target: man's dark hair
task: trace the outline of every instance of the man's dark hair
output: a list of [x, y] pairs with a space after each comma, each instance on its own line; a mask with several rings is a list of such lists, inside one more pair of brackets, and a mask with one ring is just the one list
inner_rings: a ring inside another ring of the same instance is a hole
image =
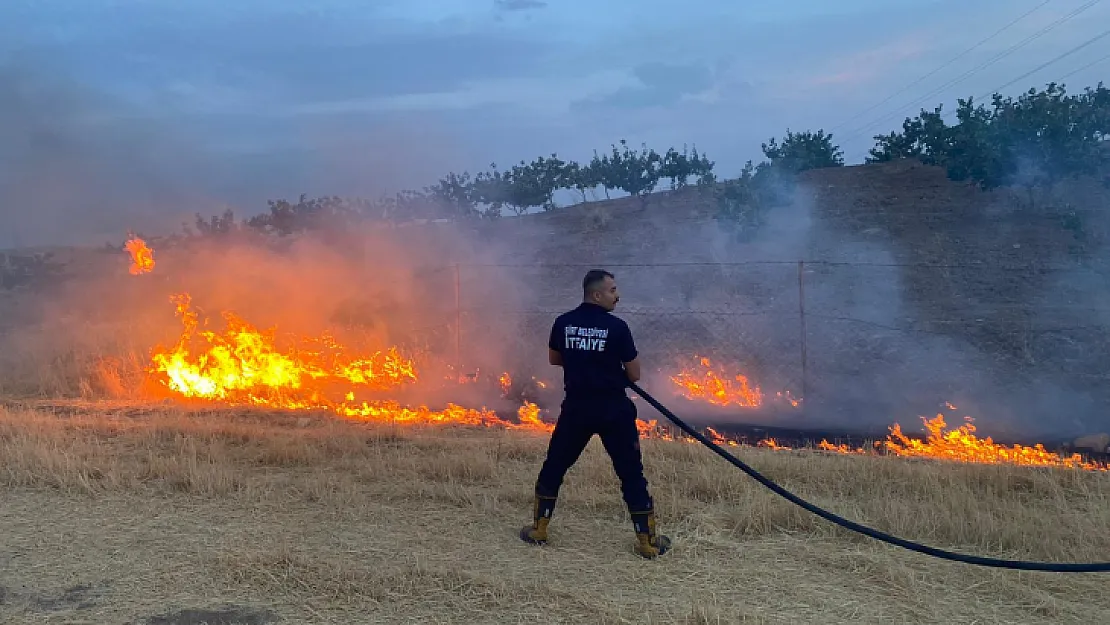
[[594, 269], [587, 272], [583, 280], [583, 296], [587, 297], [592, 290], [596, 290], [603, 281], [607, 278], [615, 278], [613, 274], [607, 271], [598, 269]]

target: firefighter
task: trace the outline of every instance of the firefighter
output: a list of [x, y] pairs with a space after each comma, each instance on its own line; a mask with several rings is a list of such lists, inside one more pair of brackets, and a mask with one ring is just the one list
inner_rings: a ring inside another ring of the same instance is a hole
[[636, 407], [626, 393], [629, 382], [639, 381], [641, 368], [635, 343], [628, 325], [612, 313], [620, 298], [613, 273], [602, 270], [591, 270], [583, 277], [583, 302], [577, 308], [556, 317], [549, 338], [549, 363], [563, 368], [565, 398], [536, 482], [532, 525], [521, 528], [520, 539], [532, 544], [546, 544], [548, 537], [548, 527], [565, 474], [576, 461], [594, 434], [599, 436], [621, 483], [623, 499], [631, 518], [637, 539], [635, 552], [649, 560], [670, 550], [671, 539], [657, 533], [654, 507], [642, 465]]

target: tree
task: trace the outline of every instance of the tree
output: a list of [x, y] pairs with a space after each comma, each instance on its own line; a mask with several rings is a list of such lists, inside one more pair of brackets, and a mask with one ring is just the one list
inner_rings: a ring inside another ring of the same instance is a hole
[[1040, 187], [1050, 188], [1061, 178], [1095, 173], [1106, 161], [1105, 139], [1110, 133], [1110, 92], [1100, 83], [1096, 89], [1087, 88], [1083, 94], [1068, 96], [1063, 85], [1049, 83], [1043, 91], [1031, 89], [1015, 99], [994, 94], [989, 107], [975, 103], [972, 98], [958, 100], [955, 125], [949, 126], [943, 121], [940, 106], [930, 113], [923, 110], [917, 118], [904, 120], [902, 132], [877, 137], [868, 162], [878, 162], [908, 157], [945, 167], [950, 180], [970, 180], [985, 189], [1019, 183], [1029, 190], [1031, 203], [1033, 189]]
[[638, 154], [628, 147], [626, 140], [621, 139], [619, 143], [623, 149], [619, 151], [613, 144], [611, 154], [602, 158], [602, 171], [603, 184], [608, 188], [620, 189], [633, 196], [643, 196], [652, 191], [660, 179], [662, 157], [644, 145]]
[[492, 219], [501, 216], [501, 210], [510, 200], [511, 177], [505, 173], [498, 171], [496, 163], [490, 163], [491, 172], [482, 172], [476, 175], [473, 184], [473, 196], [476, 202], [483, 204], [487, 207], [482, 213], [483, 217]]
[[712, 187], [711, 191], [716, 209], [716, 220], [739, 237], [746, 238], [766, 222], [766, 213], [772, 208], [785, 204], [790, 198], [783, 191], [782, 176], [793, 176], [792, 172], [782, 170], [765, 161], [755, 165], [749, 160], [745, 165], [739, 177], [725, 181]]
[[476, 205], [473, 185], [469, 173], [464, 171], [462, 175], [451, 172], [444, 178], [440, 179], [435, 186], [426, 187], [425, 191], [436, 204], [440, 206], [447, 216], [455, 218], [468, 218], [477, 216], [479, 212]]
[[540, 207], [548, 211], [554, 209], [553, 196], [555, 190], [559, 188], [567, 188], [569, 185], [566, 178], [567, 164], [553, 153], [550, 158], [540, 157], [527, 164], [523, 161], [511, 170], [510, 185], [511, 206], [521, 207], [518, 216], [531, 207]]
[[221, 216], [213, 216], [207, 220], [202, 217], [200, 213], [195, 213], [195, 224], [199, 235], [204, 236], [225, 235], [238, 229], [238, 224], [236, 224], [233, 210], [228, 207]]
[[702, 186], [710, 185], [716, 183], [716, 176], [714, 172], [715, 162], [709, 160], [704, 153], [699, 154], [696, 147], [693, 147], [690, 159], [690, 175], [694, 176], [697, 185]]
[[869, 157], [864, 160], [869, 163], [886, 162], [904, 158], [915, 158], [926, 164], [939, 164], [948, 150], [948, 129], [942, 117], [942, 106], [938, 106], [933, 112], [928, 112], [923, 109], [917, 118], [906, 118], [901, 133], [892, 132], [888, 135], [875, 135], [876, 146], [869, 151]]
[[684, 151], [680, 153], [672, 147], [668, 149], [662, 158], [659, 170], [660, 177], [670, 179], [670, 190], [676, 190], [686, 187], [691, 176], [696, 177], [697, 184], [703, 184], [714, 179], [713, 172], [714, 162], [710, 161], [704, 154], [699, 155], [695, 145], [690, 153], [684, 145]]
[[583, 203], [589, 202], [585, 191], [595, 188], [603, 183], [602, 175], [598, 166], [599, 160], [595, 153], [594, 161], [584, 166], [576, 162], [568, 162], [564, 170], [564, 184], [561, 188], [575, 189], [581, 194]]
[[840, 147], [832, 142], [832, 135], [820, 130], [816, 133], [811, 132], [793, 133], [789, 129], [780, 146], [774, 137], [767, 143], [761, 144], [762, 151], [773, 166], [792, 173], [797, 173], [811, 169], [841, 166], [845, 165]]
[[594, 149], [594, 155], [589, 164], [582, 173], [585, 175], [587, 171], [594, 182], [594, 187], [601, 186], [606, 197], [606, 199], [610, 199], [609, 188], [617, 188], [610, 183], [618, 176], [611, 171], [614, 167], [608, 156], [601, 157]]

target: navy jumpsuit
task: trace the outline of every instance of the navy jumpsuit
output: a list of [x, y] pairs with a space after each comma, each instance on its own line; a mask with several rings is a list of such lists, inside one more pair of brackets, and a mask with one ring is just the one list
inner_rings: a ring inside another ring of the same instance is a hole
[[599, 436], [621, 482], [623, 499], [631, 512], [651, 512], [653, 504], [644, 475], [636, 422], [637, 408], [625, 392], [629, 382], [622, 363], [633, 361], [638, 352], [630, 330], [625, 322], [595, 303], [583, 303], [575, 309], [557, 317], [551, 329], [548, 346], [562, 355], [565, 397], [536, 484], [536, 494], [542, 497], [556, 498], [566, 473], [577, 460], [594, 434]]

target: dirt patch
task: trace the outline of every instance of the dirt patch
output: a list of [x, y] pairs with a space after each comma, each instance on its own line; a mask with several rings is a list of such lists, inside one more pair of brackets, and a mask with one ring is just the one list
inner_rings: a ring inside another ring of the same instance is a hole
[[81, 584], [66, 588], [59, 593], [53, 594], [42, 594], [34, 596], [32, 600], [35, 607], [43, 611], [55, 611], [71, 609], [88, 609], [95, 605], [93, 599], [95, 595], [93, 587], [87, 584]]
[[100, 593], [90, 584], [79, 584], [56, 591], [27, 591], [21, 592], [0, 586], [0, 606], [10, 606], [32, 612], [59, 612], [73, 610], [84, 610], [92, 608], [97, 605], [95, 600]]
[[266, 625], [279, 621], [278, 617], [270, 610], [238, 606], [229, 606], [218, 609], [185, 609], [163, 615], [149, 617], [145, 622], [151, 625]]

